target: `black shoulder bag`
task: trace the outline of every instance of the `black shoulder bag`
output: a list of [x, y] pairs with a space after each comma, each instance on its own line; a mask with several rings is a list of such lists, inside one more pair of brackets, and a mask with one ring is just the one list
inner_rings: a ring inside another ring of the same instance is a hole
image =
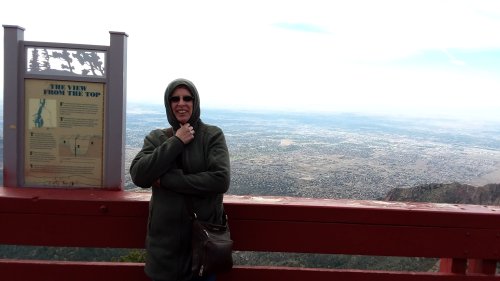
[[186, 205], [192, 220], [192, 272], [198, 276], [207, 276], [213, 274], [229, 271], [233, 267], [232, 250], [233, 242], [230, 236], [230, 232], [227, 215], [224, 211], [223, 223], [222, 225], [205, 222], [198, 220], [197, 216], [193, 209], [192, 199], [185, 197]]

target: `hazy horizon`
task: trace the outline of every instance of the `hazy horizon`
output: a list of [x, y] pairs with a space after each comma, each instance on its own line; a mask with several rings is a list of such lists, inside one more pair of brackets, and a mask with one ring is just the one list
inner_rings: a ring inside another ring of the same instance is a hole
[[[394, 117], [398, 116], [412, 118], [432, 118], [455, 119], [460, 120], [469, 119], [472, 121], [485, 121], [489, 122], [500, 123], [500, 109], [482, 110], [478, 109], [464, 110], [449, 110], [436, 108], [432, 111], [418, 110], [413, 111], [404, 109], [396, 110], [386, 110], [373, 108], [364, 110], [360, 109], [344, 108], [340, 108], [328, 110], [312, 108], [298, 108], [254, 106], [243, 106], [241, 105], [232, 107], [224, 106], [219, 106], [211, 104], [204, 105], [205, 100], [201, 96], [201, 109], [216, 110], [238, 110], [252, 112], [258, 112], [311, 113], [326, 114], [349, 113], [362, 115], [385, 116], [390, 116]], [[163, 96], [161, 93], [156, 101], [151, 100], [131, 101], [127, 101], [127, 110], [133, 109], [133, 105], [148, 106], [163, 106]], [[0, 96], [0, 109], [3, 113], [3, 103], [4, 99], [3, 92]]]
[[[413, 111], [401, 109], [402, 110], [393, 110], [389, 111], [381, 109], [362, 110], [350, 109], [323, 110], [304, 108], [300, 109], [296, 108], [281, 108], [279, 107], [271, 108], [252, 106], [246, 106], [229, 107], [210, 105], [204, 106], [204, 100], [201, 96], [201, 110], [222, 110], [246, 112], [261, 113], [287, 113], [310, 114], [326, 115], [331, 114], [354, 114], [358, 115], [396, 117], [418, 119], [435, 119], [456, 120], [464, 122], [473, 122], [477, 124], [482, 122], [491, 123], [500, 123], [500, 111], [493, 110], [491, 111], [480, 110], [474, 111], [449, 111], [437, 109], [433, 111], [421, 111], [417, 110]], [[143, 111], [145, 106], [163, 107], [163, 98], [160, 98], [157, 102], [153, 101], [135, 101], [127, 102], [127, 113], [137, 113], [135, 106], [140, 106]]]

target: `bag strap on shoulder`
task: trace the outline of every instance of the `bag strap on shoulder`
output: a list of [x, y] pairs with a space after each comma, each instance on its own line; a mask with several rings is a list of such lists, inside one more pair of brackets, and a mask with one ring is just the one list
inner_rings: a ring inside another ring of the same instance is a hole
[[198, 219], [197, 218], [197, 216], [195, 212], [194, 211], [192, 199], [191, 197], [184, 196], [184, 200], [185, 202], [186, 208], [192, 220]]

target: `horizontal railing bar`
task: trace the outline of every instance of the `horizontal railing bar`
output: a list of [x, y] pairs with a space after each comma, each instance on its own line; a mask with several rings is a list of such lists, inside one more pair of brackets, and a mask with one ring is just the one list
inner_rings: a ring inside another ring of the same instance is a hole
[[111, 280], [132, 281], [144, 281], [151, 280], [144, 274], [144, 264], [138, 263], [102, 262], [78, 262], [34, 260], [12, 260], [0, 259], [0, 275], [2, 280], [15, 281], [24, 281], [28, 280], [35, 281], [65, 281], [69, 280], [74, 281], [107, 281]]

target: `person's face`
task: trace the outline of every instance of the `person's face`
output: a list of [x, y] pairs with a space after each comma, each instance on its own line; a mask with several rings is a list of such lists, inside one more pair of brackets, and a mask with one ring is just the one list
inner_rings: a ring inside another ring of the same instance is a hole
[[182, 125], [188, 122], [192, 114], [193, 108], [193, 98], [188, 90], [184, 88], [176, 88], [170, 97], [170, 105], [173, 113], [176, 118]]

